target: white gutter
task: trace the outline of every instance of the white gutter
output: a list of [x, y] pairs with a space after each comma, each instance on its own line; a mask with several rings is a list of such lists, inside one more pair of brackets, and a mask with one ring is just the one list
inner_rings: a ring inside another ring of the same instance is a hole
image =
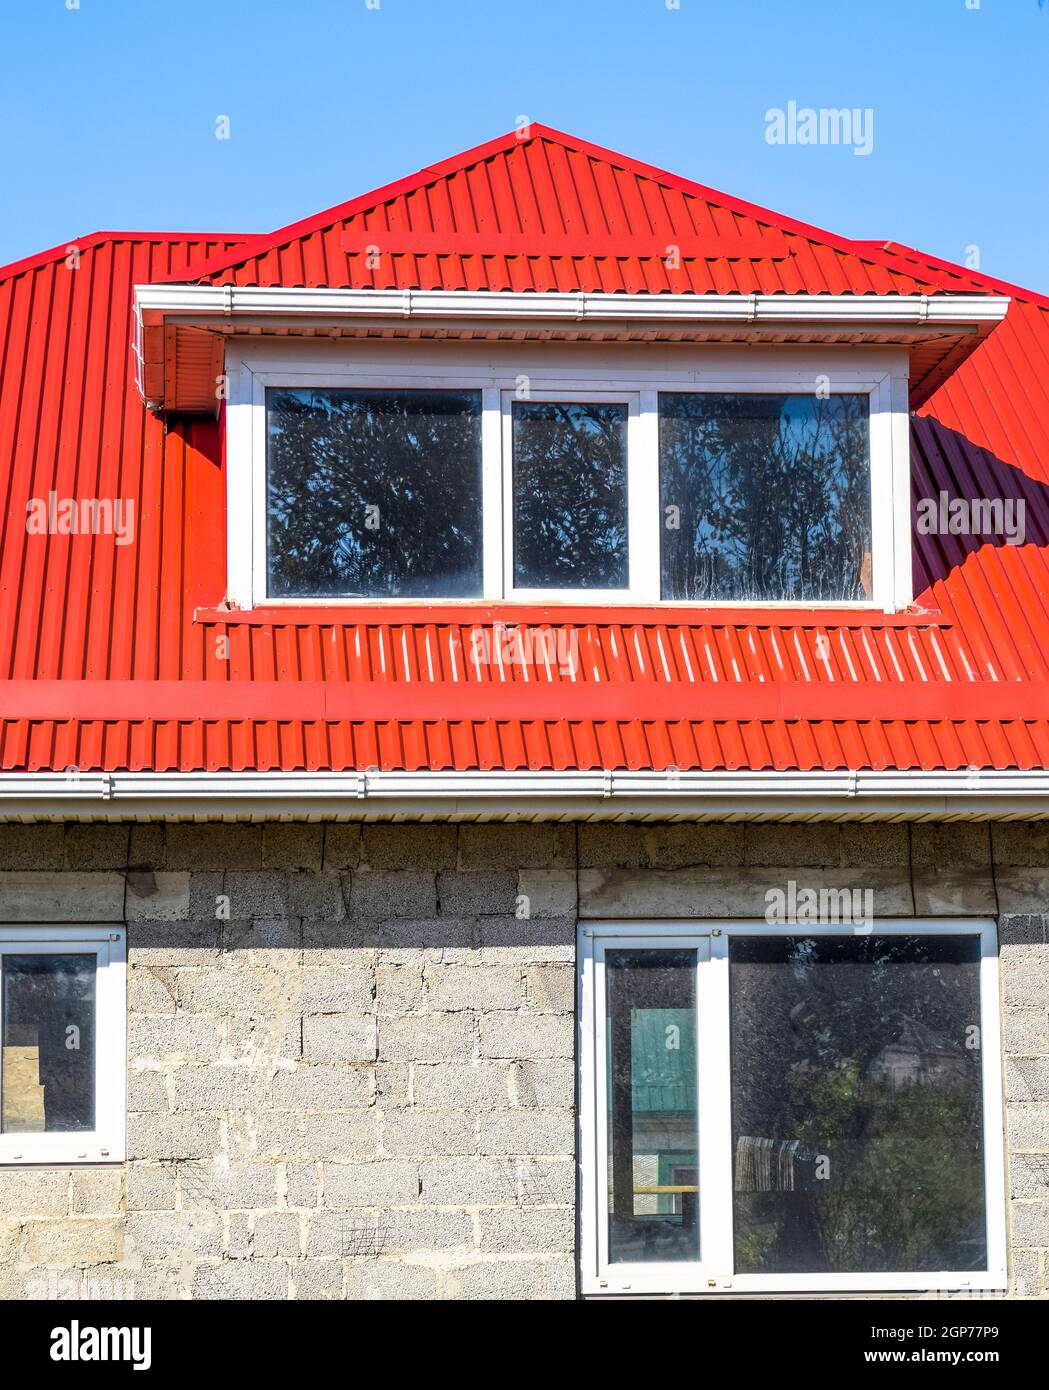
[[326, 288], [144, 284], [135, 286], [135, 313], [140, 325], [144, 313], [192, 318], [283, 315], [401, 319], [450, 318], [502, 318], [581, 321], [638, 320], [720, 324], [803, 323], [910, 325], [952, 327], [1000, 322], [1011, 301], [1005, 296], [967, 295], [821, 295], [765, 294], [742, 295], [550, 292], [367, 290]]
[[965, 771], [955, 772], [675, 772], [671, 771], [517, 772], [221, 772], [7, 773], [0, 776], [0, 819], [270, 819], [631, 819], [672, 820], [715, 819], [838, 820], [1049, 819], [1049, 771]]

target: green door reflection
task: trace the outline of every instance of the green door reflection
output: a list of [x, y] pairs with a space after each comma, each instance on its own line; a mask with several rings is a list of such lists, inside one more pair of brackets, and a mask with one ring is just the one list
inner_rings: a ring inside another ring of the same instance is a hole
[[610, 1262], [696, 1261], [699, 1257], [698, 1195], [699, 1191], [696, 1091], [696, 952], [692, 950], [609, 950], [606, 957], [608, 1039], [609, 1255]]

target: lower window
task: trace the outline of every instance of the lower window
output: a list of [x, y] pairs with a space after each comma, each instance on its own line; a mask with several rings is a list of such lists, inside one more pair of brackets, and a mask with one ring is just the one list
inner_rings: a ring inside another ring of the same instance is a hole
[[61, 1163], [118, 1161], [124, 1158], [125, 1104], [125, 941], [123, 928], [12, 927], [0, 929], [0, 1163]]
[[874, 928], [782, 928], [743, 923], [589, 927], [582, 932], [584, 1292], [758, 1290], [999, 1288], [1005, 1285], [1004, 1206], [995, 932], [991, 924], [904, 922]]

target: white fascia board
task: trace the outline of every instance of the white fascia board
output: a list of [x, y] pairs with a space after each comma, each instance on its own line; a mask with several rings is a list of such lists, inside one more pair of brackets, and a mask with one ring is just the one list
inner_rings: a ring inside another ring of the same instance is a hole
[[1049, 771], [966, 771], [956, 772], [632, 772], [628, 771], [508, 772], [221, 772], [7, 773], [0, 782], [0, 820], [57, 819], [270, 818], [605, 819], [837, 819], [896, 820], [1049, 818]]
[[636, 320], [705, 323], [777, 324], [814, 322], [838, 324], [953, 326], [997, 323], [1004, 317], [1010, 302], [1009, 297], [976, 295], [701, 295], [389, 290], [241, 286], [147, 285], [135, 286], [136, 317], [145, 314], [221, 317], [289, 315], [331, 318], [360, 316], [398, 319], [461, 318], [465, 319], [516, 318], [580, 321]]

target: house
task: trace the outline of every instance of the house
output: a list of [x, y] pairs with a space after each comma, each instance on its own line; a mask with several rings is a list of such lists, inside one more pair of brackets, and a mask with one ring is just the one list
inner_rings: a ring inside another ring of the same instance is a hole
[[[60, 1281], [147, 1298], [480, 1298], [948, 1291], [1044, 1296], [1049, 1235], [1049, 584], [1049, 299], [891, 242], [846, 240], [535, 124], [269, 235], [95, 233], [0, 271], [0, 440], [6, 519], [0, 549], [0, 1014], [4, 1083], [0, 1144], [0, 1293], [20, 1299]], [[911, 1086], [893, 1086], [885, 1061], [912, 1037], [914, 1019], [952, 1064], [910, 1049]], [[834, 913], [772, 908], [832, 900]]]

